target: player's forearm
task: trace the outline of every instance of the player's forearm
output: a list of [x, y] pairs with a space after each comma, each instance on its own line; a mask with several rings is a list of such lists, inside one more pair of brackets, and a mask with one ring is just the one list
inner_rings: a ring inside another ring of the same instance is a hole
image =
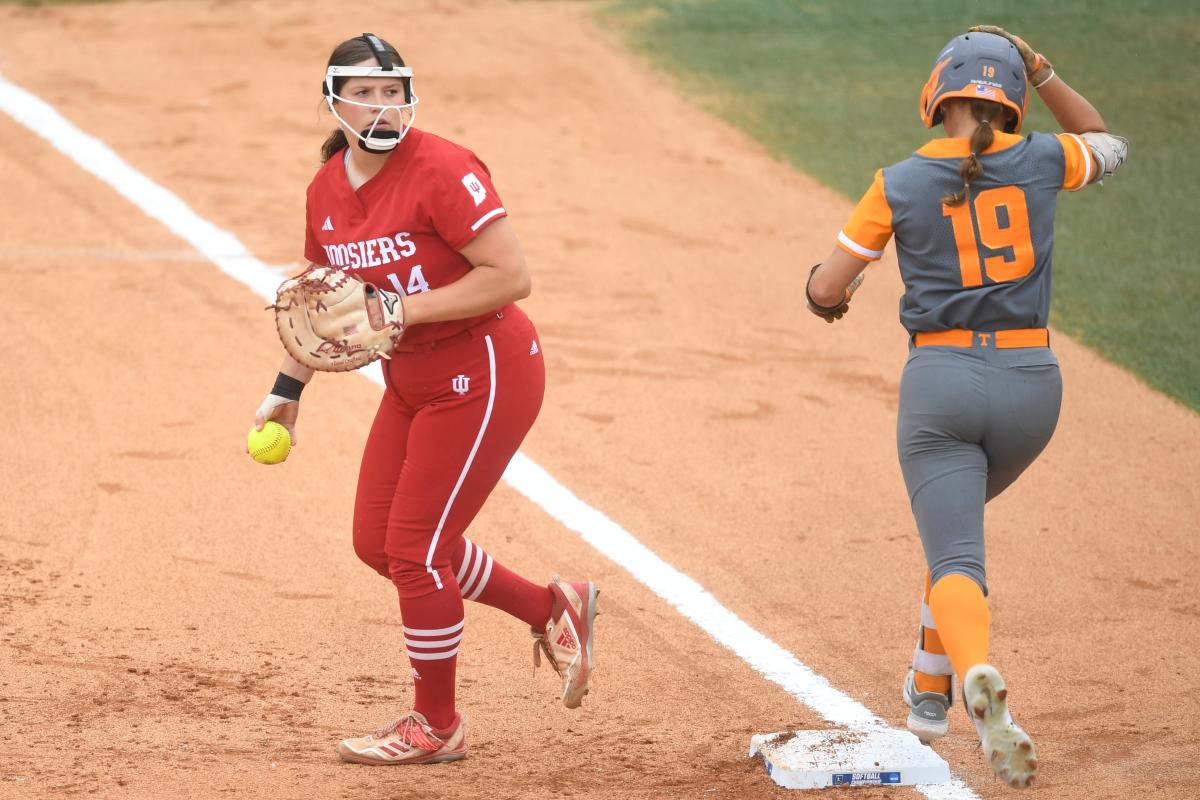
[[411, 325], [469, 318], [481, 315], [528, 296], [531, 288], [531, 282], [527, 271], [522, 268], [478, 265], [454, 283], [428, 292], [416, 293], [404, 299], [406, 325]]
[[286, 353], [279, 369], [280, 372], [306, 384], [310, 381], [314, 374], [314, 370], [299, 363]]
[[1077, 134], [1087, 132], [1106, 132], [1107, 128], [1102, 117], [1092, 104], [1056, 75], [1036, 91], [1064, 132]]
[[815, 303], [825, 306], [834, 306], [844, 301], [846, 290], [853, 281], [865, 268], [868, 262], [855, 258], [836, 246], [831, 254], [812, 275], [808, 287], [809, 295]]

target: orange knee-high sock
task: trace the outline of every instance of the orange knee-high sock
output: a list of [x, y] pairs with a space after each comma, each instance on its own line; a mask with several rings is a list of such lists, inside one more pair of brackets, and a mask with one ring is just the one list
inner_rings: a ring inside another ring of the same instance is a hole
[[961, 682], [969, 669], [975, 665], [988, 662], [990, 623], [990, 612], [982, 590], [972, 579], [960, 574], [950, 574], [940, 579], [932, 587], [929, 597], [929, 604], [942, 643]]
[[952, 668], [938, 632], [928, 605], [931, 586], [931, 574], [926, 570], [922, 595], [921, 620], [913, 663], [915, 685], [918, 692], [936, 692], [942, 694], [949, 694], [951, 690], [951, 678]]

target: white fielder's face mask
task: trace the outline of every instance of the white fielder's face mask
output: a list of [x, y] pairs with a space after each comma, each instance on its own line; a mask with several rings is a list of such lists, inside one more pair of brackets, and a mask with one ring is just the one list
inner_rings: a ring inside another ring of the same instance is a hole
[[[393, 65], [389, 70], [376, 66], [330, 66], [327, 71], [324, 84], [326, 101], [331, 112], [344, 129], [353, 134], [358, 139], [360, 148], [372, 153], [386, 153], [395, 148], [408, 132], [414, 122], [419, 99], [412, 89], [412, 68]], [[334, 93], [334, 78], [388, 78], [400, 81], [408, 89], [404, 104], [384, 104], [357, 101]], [[368, 126], [359, 131], [339, 114], [335, 101], [353, 106], [378, 110]], [[399, 130], [377, 129], [385, 114], [394, 109], [399, 119]]]

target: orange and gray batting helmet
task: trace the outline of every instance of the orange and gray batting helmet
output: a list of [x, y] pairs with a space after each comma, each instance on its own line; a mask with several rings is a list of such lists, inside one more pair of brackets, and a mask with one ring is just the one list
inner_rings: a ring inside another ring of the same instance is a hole
[[942, 122], [941, 103], [949, 98], [981, 99], [998, 103], [1013, 111], [1012, 118], [1005, 121], [1005, 132], [1015, 133], [1020, 130], [1026, 111], [1028, 93], [1024, 64], [1015, 46], [1003, 37], [992, 33], [972, 32], [955, 37], [942, 50], [936, 59], [930, 76], [921, 93], [919, 107], [921, 118], [927, 128]]

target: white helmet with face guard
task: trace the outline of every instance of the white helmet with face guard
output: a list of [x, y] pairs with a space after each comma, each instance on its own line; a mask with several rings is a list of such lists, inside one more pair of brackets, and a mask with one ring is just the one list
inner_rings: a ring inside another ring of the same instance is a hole
[[[360, 148], [370, 153], [386, 153], [395, 148], [404, 137], [413, 124], [419, 99], [413, 91], [412, 84], [413, 70], [402, 63], [396, 64], [381, 40], [372, 33], [364, 33], [360, 38], [368, 45], [379, 66], [352, 66], [330, 65], [321, 88], [331, 112], [344, 129], [352, 133], [358, 140]], [[404, 103], [387, 105], [360, 102], [338, 95], [335, 86], [335, 79], [344, 79], [353, 77], [388, 78], [400, 79], [404, 87]], [[338, 112], [335, 102], [379, 110], [371, 124], [360, 132], [353, 129]], [[399, 116], [400, 130], [375, 130], [385, 113], [394, 109]]]

